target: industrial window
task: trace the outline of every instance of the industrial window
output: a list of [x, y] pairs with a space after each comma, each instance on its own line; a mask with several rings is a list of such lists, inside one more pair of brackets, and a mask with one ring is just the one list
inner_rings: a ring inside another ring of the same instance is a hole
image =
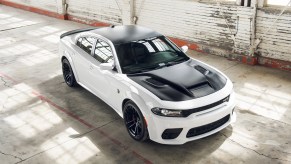
[[97, 60], [102, 63], [106, 63], [106, 62], [108, 63], [113, 62], [113, 58], [112, 51], [108, 43], [104, 42], [105, 41], [98, 39], [100, 40], [97, 40], [95, 49], [94, 54], [94, 58]]
[[152, 41], [152, 42], [156, 47], [159, 51], [166, 51], [171, 49], [164, 43], [166, 42], [164, 42], [158, 38], [157, 38], [153, 40]]
[[80, 47], [81, 47], [81, 43], [83, 38], [79, 38], [76, 45]]
[[141, 40], [136, 43], [141, 43], [146, 46], [146, 47], [150, 53], [155, 52], [155, 51], [151, 45], [147, 42], [143, 40]]
[[275, 5], [286, 6], [289, 2], [291, 0], [269, 0], [267, 1], [268, 5]]
[[91, 52], [95, 39], [91, 37], [81, 37], [83, 38], [79, 38], [76, 45], [80, 47], [82, 49], [89, 54], [91, 54]]

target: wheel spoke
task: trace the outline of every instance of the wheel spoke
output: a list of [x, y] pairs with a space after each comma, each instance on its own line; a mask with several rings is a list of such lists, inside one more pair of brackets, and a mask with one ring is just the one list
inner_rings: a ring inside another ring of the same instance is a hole
[[142, 128], [141, 127], [141, 124], [142, 123], [138, 122], [138, 127]]
[[69, 75], [68, 73], [65, 77], [65, 78], [68, 83], [71, 77], [70, 73]]
[[129, 126], [128, 127], [129, 129], [134, 125], [137, 123], [133, 123]]
[[65, 76], [66, 82], [69, 76], [67, 73]]
[[131, 121], [126, 122], [126, 124], [129, 124], [135, 120], [131, 120]]
[[137, 125], [136, 123], [134, 134], [137, 135]]

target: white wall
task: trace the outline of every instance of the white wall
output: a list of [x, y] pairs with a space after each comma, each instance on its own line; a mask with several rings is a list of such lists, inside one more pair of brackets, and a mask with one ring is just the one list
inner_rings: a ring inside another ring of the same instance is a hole
[[[249, 8], [233, 5], [225, 5], [219, 6], [215, 3], [210, 4], [197, 2], [190, 0], [158, 0], [160, 1], [152, 0], [137, 0], [136, 9], [136, 14], [138, 17], [138, 23], [136, 24], [149, 27], [169, 36], [187, 40], [200, 44], [217, 48], [225, 49], [230, 51], [234, 48], [237, 52], [244, 53], [249, 51], [250, 37], [250, 26], [251, 8]], [[230, 34], [236, 34], [235, 44]], [[227, 21], [230, 28], [230, 31], [227, 26], [226, 21]], [[223, 56], [228, 54], [219, 54]], [[240, 28], [237, 28], [238, 24]]]
[[[68, 14], [74, 16], [76, 16], [82, 18], [91, 20], [95, 20], [106, 23], [113, 24], [121, 24], [122, 19], [122, 15], [117, 4], [115, 0], [67, 0], [68, 8]], [[125, 7], [123, 0], [117, 0], [118, 4], [119, 4], [120, 8]]]
[[[136, 24], [149, 27], [169, 36], [186, 40], [199, 44], [201, 49], [205, 52], [226, 56], [232, 52], [247, 55], [250, 53], [252, 23], [254, 15], [254, 7], [244, 7], [235, 5], [235, 0], [230, 1], [226, 0], [217, 0], [222, 3], [220, 7], [215, 0], [135, 0], [135, 9], [131, 12], [139, 18]], [[263, 56], [287, 61], [291, 61], [291, 13], [290, 9], [283, 14], [269, 32], [268, 28], [282, 9], [282, 6], [260, 8], [257, 10], [256, 23], [256, 38], [262, 37], [262, 41], [256, 52]], [[130, 0], [66, 0], [68, 7], [68, 14], [82, 20], [91, 20], [98, 21], [110, 24], [130, 24], [131, 17]], [[13, 2], [54, 12], [61, 13], [63, 8], [62, 4], [63, 0], [9, 0]], [[229, 30], [223, 17], [224, 16], [229, 25], [231, 32]], [[231, 34], [236, 34], [233, 39]]]
[[285, 12], [270, 29], [268, 32], [269, 27], [273, 24], [273, 23], [279, 14], [281, 12], [282, 8], [278, 9], [270, 8], [266, 8], [258, 10], [257, 17], [257, 36], [258, 38], [262, 37], [262, 41], [258, 48], [258, 52], [263, 56], [287, 61], [291, 61], [291, 12], [290, 10]]
[[58, 7], [57, 1], [60, 1], [58, 0], [9, 0], [12, 2], [24, 5], [38, 8], [54, 12], [58, 13], [58, 9], [57, 5]]

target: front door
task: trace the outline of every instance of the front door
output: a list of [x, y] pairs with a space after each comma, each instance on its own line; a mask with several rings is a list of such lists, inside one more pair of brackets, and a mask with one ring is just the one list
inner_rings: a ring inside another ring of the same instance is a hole
[[[93, 51], [93, 60], [91, 60], [90, 69], [89, 71], [91, 76], [90, 81], [90, 85], [97, 94], [102, 98], [106, 100], [110, 98], [111, 93], [115, 90], [111, 83], [112, 78], [117, 72], [113, 70], [100, 70], [100, 64], [103, 63], [113, 63], [113, 58], [112, 51], [109, 45], [105, 42], [99, 39], [96, 42], [95, 48]], [[113, 103], [107, 102], [111, 104]]]
[[73, 59], [78, 77], [79, 82], [84, 85], [90, 89], [92, 89], [89, 84], [90, 74], [89, 70], [90, 68], [90, 61], [92, 58], [91, 52], [93, 47], [96, 40], [95, 38], [91, 37], [80, 37], [78, 40], [76, 45], [77, 45], [76, 49], [77, 53], [74, 54]]

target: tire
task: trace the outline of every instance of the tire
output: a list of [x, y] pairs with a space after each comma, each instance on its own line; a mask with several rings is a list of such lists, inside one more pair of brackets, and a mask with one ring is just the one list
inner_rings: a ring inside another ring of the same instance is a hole
[[62, 66], [63, 76], [66, 83], [69, 87], [75, 87], [77, 84], [72, 68], [68, 60], [66, 58], [62, 60]]
[[143, 115], [142, 114], [140, 110], [137, 106], [133, 101], [130, 100], [126, 102], [123, 108], [124, 122], [127, 130], [129, 134], [134, 140], [139, 141], [144, 141], [148, 140], [149, 136], [148, 135], [147, 125]]

